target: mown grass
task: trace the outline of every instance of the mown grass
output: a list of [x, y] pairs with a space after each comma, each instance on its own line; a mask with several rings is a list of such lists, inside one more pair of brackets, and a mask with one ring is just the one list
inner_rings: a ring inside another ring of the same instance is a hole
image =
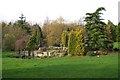
[[8, 55], [13, 54], [15, 54], [12, 52], [3, 52], [3, 65], [2, 63], [3, 70], [2, 68], [3, 74], [3, 78], [117, 78], [118, 76], [118, 54], [109, 54], [105, 56], [95, 57], [91, 57], [87, 56], [83, 57], [84, 56], [78, 57], [71, 57], [53, 58], [48, 58], [42, 59], [38, 58], [28, 59], [9, 58]]

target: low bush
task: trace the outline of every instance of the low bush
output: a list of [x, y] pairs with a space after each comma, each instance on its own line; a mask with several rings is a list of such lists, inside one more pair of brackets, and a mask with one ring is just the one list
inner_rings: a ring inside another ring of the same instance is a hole
[[107, 55], [108, 53], [104, 51], [103, 50], [102, 55]]
[[117, 51], [120, 50], [120, 42], [114, 42], [113, 45], [113, 50]]
[[60, 43], [59, 42], [56, 42], [52, 43], [52, 46], [60, 47]]
[[99, 51], [98, 50], [97, 55], [107, 55], [109, 53], [105, 51]]
[[95, 51], [89, 51], [88, 50], [87, 55], [91, 56], [95, 56], [97, 54], [93, 52]]

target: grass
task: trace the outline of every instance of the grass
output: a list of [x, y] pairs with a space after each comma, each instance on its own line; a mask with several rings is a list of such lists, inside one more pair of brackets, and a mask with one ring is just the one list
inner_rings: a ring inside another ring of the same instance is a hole
[[48, 50], [48, 52], [53, 52], [57, 50], [55, 50]]
[[83, 57], [71, 57], [53, 58], [47, 58], [43, 59], [37, 58], [31, 59], [9, 58], [8, 55], [15, 54], [14, 52], [3, 52], [3, 70], [2, 68], [3, 74], [3, 78], [117, 78], [118, 76], [118, 54], [110, 54], [105, 56], [95, 57], [91, 57], [87, 56]]

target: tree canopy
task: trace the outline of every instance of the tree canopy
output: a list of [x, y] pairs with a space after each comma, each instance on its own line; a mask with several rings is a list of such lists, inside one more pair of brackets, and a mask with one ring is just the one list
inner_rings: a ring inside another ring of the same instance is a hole
[[101, 18], [101, 14], [104, 14], [100, 12], [104, 10], [105, 12], [105, 8], [103, 7], [101, 7], [99, 8], [93, 13], [86, 13], [85, 22], [86, 20], [86, 26], [85, 24], [86, 28], [86, 29], [88, 36], [87, 35], [88, 39], [87, 43], [90, 50], [99, 50], [100, 48], [105, 49], [106, 49], [107, 45], [107, 38], [105, 30], [105, 25], [106, 25], [102, 20], [104, 19]]

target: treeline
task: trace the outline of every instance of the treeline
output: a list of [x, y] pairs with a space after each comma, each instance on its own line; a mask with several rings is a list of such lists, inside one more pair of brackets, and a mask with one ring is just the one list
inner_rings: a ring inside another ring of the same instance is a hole
[[[41, 26], [37, 24], [33, 24], [33, 25], [27, 22], [26, 23], [26, 19], [22, 13], [21, 16], [20, 15], [19, 20], [15, 21], [14, 23], [10, 22], [10, 23], [1, 22], [0, 25], [2, 28], [2, 47], [3, 51], [13, 51], [15, 50], [28, 48], [27, 45], [28, 43], [28, 45], [32, 45], [31, 49], [38, 49], [38, 47], [49, 46], [61, 46], [62, 42], [61, 44], [61, 36], [63, 31], [68, 31], [68, 32], [72, 30], [75, 30], [79, 25], [76, 23], [65, 23], [63, 18], [61, 17], [57, 19], [52, 21], [46, 20], [44, 24], [42, 25], [44, 26]], [[31, 39], [33, 39], [31, 38], [36, 39], [31, 41], [29, 40]]]
[[[101, 12], [106, 10], [104, 9], [106, 8], [102, 7], [99, 8], [94, 12], [92, 13], [86, 13], [85, 21], [86, 23], [84, 27], [80, 26], [77, 30], [73, 31], [72, 29], [68, 35], [68, 32], [64, 31], [62, 37], [63, 37], [62, 40], [63, 45], [66, 46], [67, 43], [68, 45], [68, 54], [77, 55], [86, 55], [87, 52], [91, 54], [89, 55], [94, 55], [94, 51], [103, 51], [100, 53], [106, 54], [108, 53], [104, 53], [107, 51], [120, 50], [120, 25], [118, 24], [119, 25], [114, 25], [109, 19], [107, 24], [101, 20], [105, 20], [101, 18], [101, 14], [104, 14]], [[69, 39], [68, 37], [69, 34]]]
[[69, 54], [78, 55], [83, 55], [86, 51], [99, 50], [111, 50], [115, 49], [118, 50], [120, 49], [118, 43], [119, 45], [120, 39], [120, 24], [116, 25], [115, 25], [109, 20], [107, 24], [102, 21], [101, 16], [102, 12], [100, 12], [106, 9], [102, 7], [99, 7], [95, 12], [91, 13], [87, 13], [85, 19], [86, 24], [84, 25], [76, 23], [66, 23], [64, 19], [61, 17], [55, 20], [51, 21], [48, 20], [48, 19], [44, 22], [43, 26], [41, 26], [37, 24], [31, 25], [30, 23], [26, 22], [26, 17], [25, 19], [24, 15], [21, 15], [20, 19], [13, 23], [12, 22], [8, 23], [2, 22], [1, 21], [0, 26], [2, 26], [2, 47], [3, 51], [7, 51], [23, 49], [30, 49], [28, 50], [38, 49], [39, 47], [48, 46], [59, 46], [68, 47], [68, 52]]

